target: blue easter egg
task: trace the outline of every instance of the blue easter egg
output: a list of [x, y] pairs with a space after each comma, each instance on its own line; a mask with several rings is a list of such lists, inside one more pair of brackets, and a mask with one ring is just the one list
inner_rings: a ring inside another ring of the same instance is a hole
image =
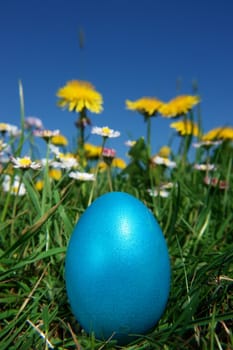
[[71, 309], [76, 319], [88, 334], [94, 332], [96, 338], [105, 340], [112, 336], [121, 343], [126, 343], [132, 339], [130, 335], [144, 334], [150, 331], [160, 319], [166, 307], [170, 288], [170, 263], [167, 245], [160, 227], [152, 213], [142, 202], [131, 195], [121, 192], [112, 192], [103, 195], [94, 201], [87, 209], [79, 219], [70, 239], [66, 255], [65, 268], [65, 277], [67, 294]]

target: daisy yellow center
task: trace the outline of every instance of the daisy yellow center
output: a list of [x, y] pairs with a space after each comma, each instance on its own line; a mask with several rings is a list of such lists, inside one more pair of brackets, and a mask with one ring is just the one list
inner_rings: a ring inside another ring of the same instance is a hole
[[19, 160], [19, 162], [20, 166], [25, 167], [30, 167], [30, 166], [32, 163], [30, 159], [28, 158], [23, 158]]
[[8, 130], [8, 124], [4, 123], [0, 123], [0, 131], [2, 131], [3, 132]]
[[106, 135], [110, 135], [111, 133], [111, 129], [107, 127], [103, 127], [102, 130], [102, 132]]

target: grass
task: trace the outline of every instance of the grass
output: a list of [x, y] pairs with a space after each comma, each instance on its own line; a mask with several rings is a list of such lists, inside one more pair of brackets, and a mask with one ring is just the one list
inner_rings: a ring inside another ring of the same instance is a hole
[[[196, 158], [192, 163], [181, 153], [171, 155], [178, 167], [171, 169], [161, 166], [154, 167], [148, 165], [148, 148], [143, 139], [139, 139], [129, 152], [130, 156], [128, 165], [122, 172], [111, 169], [111, 181], [109, 185], [109, 174], [102, 172], [98, 173], [94, 189], [92, 182], [80, 182], [70, 179], [65, 170], [59, 181], [50, 181], [48, 171], [43, 172], [44, 186], [41, 192], [34, 188], [35, 178], [40, 171], [12, 169], [9, 163], [3, 165], [1, 176], [1, 184], [7, 171], [17, 173], [26, 189], [25, 196], [11, 195], [1, 189], [0, 204], [1, 219], [0, 224], [0, 301], [1, 305], [0, 324], [0, 350], [55, 349], [59, 350], [72, 349], [110, 349], [148, 350], [153, 349], [171, 350], [176, 349], [233, 350], [233, 244], [232, 233], [233, 217], [232, 184], [233, 176], [232, 169], [233, 149], [230, 141], [225, 141], [211, 153], [211, 162], [217, 166], [215, 176], [226, 179], [228, 186], [225, 190], [217, 186], [205, 185], [203, 172], [193, 169], [193, 163], [201, 160], [205, 162], [205, 155], [197, 151]], [[161, 226], [167, 241], [171, 260], [172, 274], [171, 289], [167, 307], [160, 321], [149, 334], [141, 335], [133, 342], [123, 347], [119, 345], [111, 338], [104, 341], [96, 340], [94, 334], [87, 335], [74, 318], [67, 300], [64, 278], [64, 261], [68, 242], [75, 224], [87, 207], [92, 195], [92, 200], [111, 190], [111, 185], [113, 190], [131, 193], [142, 201], [151, 209]], [[174, 185], [167, 198], [149, 196], [148, 191], [158, 180], [162, 182], [172, 182]], [[21, 151], [23, 140], [21, 135], [19, 146]], [[185, 143], [190, 145], [190, 139]]]

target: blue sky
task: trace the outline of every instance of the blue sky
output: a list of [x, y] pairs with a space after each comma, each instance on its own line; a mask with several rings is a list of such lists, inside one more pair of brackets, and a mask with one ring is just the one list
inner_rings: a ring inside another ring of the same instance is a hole
[[[104, 97], [104, 111], [101, 115], [90, 114], [93, 125], [100, 126], [106, 125], [121, 132], [121, 138], [110, 141], [109, 145], [115, 148], [123, 158], [128, 149], [123, 143], [128, 139], [135, 139], [146, 134], [143, 118], [138, 114], [125, 109], [125, 99], [133, 100], [145, 96], [154, 96], [166, 101], [180, 94], [192, 94], [192, 82], [197, 81], [202, 101], [201, 108], [204, 132], [221, 125], [233, 125], [233, 2], [229, 0], [216, 1], [202, 0], [191, 1], [155, 0], [134, 1], [124, 0], [55, 0], [40, 1], [36, 0], [9, 0], [1, 3], [0, 20], [0, 41], [1, 45], [0, 64], [0, 121], [19, 125], [20, 115], [18, 91], [18, 80], [22, 80], [24, 91], [26, 116], [36, 116], [41, 118], [46, 128], [59, 130], [71, 140], [76, 138], [76, 130], [74, 124], [76, 118], [74, 114], [60, 109], [56, 106], [56, 91], [69, 80], [78, 79], [90, 81]], [[168, 125], [172, 122], [159, 117], [153, 118], [152, 127], [153, 151], [157, 151], [159, 147], [167, 143], [173, 131]], [[81, 29], [84, 33], [84, 49], [79, 48], [78, 34]], [[97, 144], [100, 140], [92, 135], [89, 141]], [[176, 87], [179, 80], [179, 91]]]

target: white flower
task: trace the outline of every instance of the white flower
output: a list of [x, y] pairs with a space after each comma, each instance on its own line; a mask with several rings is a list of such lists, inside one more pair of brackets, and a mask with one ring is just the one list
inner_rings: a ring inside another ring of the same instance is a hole
[[1, 139], [0, 141], [0, 152], [7, 149], [8, 146], [9, 148], [8, 144], [4, 143]]
[[96, 134], [104, 137], [111, 138], [118, 137], [120, 136], [120, 132], [119, 131], [115, 131], [106, 126], [102, 127], [93, 127], [91, 132], [92, 134]]
[[40, 169], [42, 165], [41, 164], [40, 162], [31, 162], [33, 161], [29, 158], [31, 157], [26, 156], [22, 158], [19, 157], [15, 158], [12, 156], [11, 155], [10, 159], [13, 164], [14, 164], [13, 167], [15, 168], [28, 169], [30, 168], [34, 170]]
[[148, 191], [149, 195], [155, 197], [159, 196], [165, 198], [167, 198], [168, 197], [170, 193], [168, 191], [160, 189], [148, 189]]
[[127, 140], [125, 143], [125, 145], [129, 147], [133, 147], [136, 143], [136, 141], [132, 140]]
[[61, 153], [58, 146], [52, 145], [54, 144], [49, 144], [49, 148], [51, 152], [55, 154], [57, 156], [59, 156], [60, 152]]
[[217, 167], [213, 164], [194, 164], [194, 169], [202, 171], [209, 171], [217, 169], [215, 168]]
[[95, 181], [95, 175], [93, 174], [88, 173], [84, 172], [80, 172], [76, 171], [78, 172], [72, 172], [69, 174], [69, 178], [70, 177], [77, 180], [84, 181]]
[[210, 141], [212, 140], [208, 140], [204, 141], [201, 141], [197, 143], [193, 143], [193, 147], [198, 148], [204, 146], [204, 147], [208, 147], [218, 145], [222, 143], [222, 140]]
[[10, 136], [16, 137], [20, 136], [22, 132], [17, 126], [13, 125], [9, 125], [9, 127], [8, 132]]
[[21, 196], [25, 195], [26, 191], [26, 189], [23, 183], [21, 181], [20, 183], [20, 178], [17, 176], [16, 175], [12, 181], [10, 175], [6, 175], [2, 184], [3, 191], [5, 192], [9, 192], [14, 195], [18, 195]]
[[57, 129], [52, 131], [53, 130], [48, 130], [44, 129], [46, 130], [34, 130], [33, 134], [36, 136], [40, 137], [46, 140], [48, 140], [54, 136], [58, 135], [60, 134], [60, 130]]
[[168, 159], [168, 158], [157, 156], [159, 155], [157, 155], [153, 157], [152, 160], [153, 163], [159, 165], [164, 165], [170, 168], [174, 168], [176, 167], [176, 163], [175, 162]]
[[30, 117], [25, 118], [25, 126], [26, 128], [30, 128], [43, 129], [43, 124], [41, 120], [39, 118], [30, 116]]

